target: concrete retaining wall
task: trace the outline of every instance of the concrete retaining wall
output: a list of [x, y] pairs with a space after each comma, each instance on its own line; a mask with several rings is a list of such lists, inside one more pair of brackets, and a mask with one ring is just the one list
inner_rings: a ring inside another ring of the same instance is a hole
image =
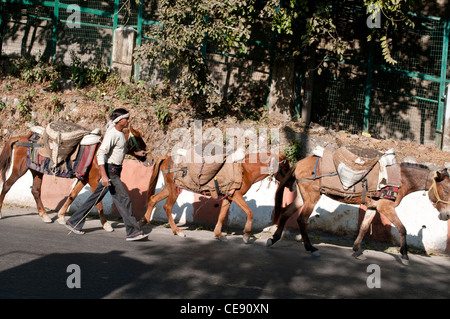
[[[407, 196], [397, 209], [397, 213], [407, 229], [409, 246], [418, 249], [424, 249], [428, 252], [450, 252], [450, 222], [439, 221], [437, 212], [422, 191]], [[309, 229], [344, 236], [355, 236], [358, 230], [358, 226], [362, 218], [359, 214], [356, 206], [342, 204], [323, 196], [318, 203], [310, 219]], [[187, 191], [182, 191], [173, 209], [172, 213], [175, 220], [180, 223], [195, 223], [214, 226], [216, 222], [222, 202]], [[246, 200], [254, 215], [253, 231], [259, 231], [272, 224], [272, 216], [276, 183], [266, 180], [253, 185], [246, 195]], [[146, 191], [152, 170], [133, 160], [125, 160], [122, 178], [127, 186], [133, 201], [133, 212], [138, 217], [142, 217], [146, 209]], [[44, 205], [50, 209], [59, 209], [62, 205], [74, 184], [74, 180], [58, 178], [46, 175], [43, 182], [42, 195]], [[35, 207], [35, 203], [30, 191], [32, 180], [31, 175], [28, 171], [12, 188], [6, 197], [5, 203], [17, 204]], [[369, 240], [396, 243], [400, 240], [397, 230], [382, 216], [376, 216], [372, 225], [371, 233], [367, 235]], [[228, 214], [228, 219], [224, 225], [243, 229], [246, 219], [245, 213], [233, 203]], [[162, 201], [156, 206], [152, 215], [152, 220], [163, 222], [167, 221]], [[86, 186], [71, 206], [69, 210], [74, 210], [90, 195], [90, 188]], [[113, 206], [111, 197], [108, 193], [103, 201], [106, 214], [117, 214]], [[294, 216], [288, 221], [287, 228], [294, 231], [299, 230]], [[287, 191], [283, 200], [286, 205], [293, 200], [295, 194]], [[157, 191], [162, 188], [163, 183], [160, 175]]]

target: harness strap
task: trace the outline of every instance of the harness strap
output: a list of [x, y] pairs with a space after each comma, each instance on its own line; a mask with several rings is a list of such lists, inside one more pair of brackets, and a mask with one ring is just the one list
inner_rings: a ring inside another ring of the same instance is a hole
[[172, 164], [173, 160], [172, 157], [169, 162], [168, 169], [160, 171], [164, 174], [172, 173], [180, 171], [183, 171], [183, 178], [186, 175], [187, 171], [187, 167], [175, 168], [170, 168]]
[[296, 179], [297, 184], [298, 183], [302, 183], [317, 180], [315, 179], [320, 179], [324, 177], [329, 177], [338, 175], [337, 172], [330, 172], [332, 173], [327, 173], [322, 175], [311, 177], [313, 178], [302, 178]]
[[445, 201], [441, 199], [438, 193], [437, 189], [436, 180], [433, 180], [433, 182], [429, 190], [429, 192], [433, 190], [433, 193], [437, 200], [435, 204], [434, 202], [435, 205], [441, 202], [445, 204], [450, 205], [450, 201]]

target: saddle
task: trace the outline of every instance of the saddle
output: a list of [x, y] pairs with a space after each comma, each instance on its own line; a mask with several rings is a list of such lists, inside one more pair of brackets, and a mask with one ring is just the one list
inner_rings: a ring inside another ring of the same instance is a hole
[[101, 140], [101, 134], [100, 129], [95, 129], [91, 133], [77, 124], [68, 122], [52, 122], [45, 128], [38, 126], [31, 127], [32, 134], [29, 139], [29, 143], [21, 143], [28, 147], [27, 160], [27, 167], [46, 174], [70, 178], [75, 177], [80, 178], [84, 177], [92, 161], [97, 147]]
[[168, 170], [163, 171], [163, 173], [174, 173], [174, 180], [177, 186], [201, 194], [212, 197], [216, 199], [221, 195], [231, 195], [235, 190], [240, 188], [242, 184], [242, 173], [243, 175], [242, 165], [239, 161], [243, 159], [246, 154], [239, 152], [232, 154], [224, 152], [216, 152], [213, 150], [219, 150], [218, 146], [212, 148], [209, 153], [207, 148], [198, 146], [190, 152], [183, 150], [179, 150], [177, 154], [172, 157]]
[[319, 169], [321, 178], [320, 183], [321, 192], [326, 195], [334, 195], [342, 197], [350, 197], [363, 196], [363, 201], [366, 196], [377, 198], [386, 198], [395, 200], [398, 189], [401, 185], [400, 165], [395, 162], [395, 155], [392, 150], [383, 153], [373, 150], [351, 147], [342, 147], [334, 152], [324, 150], [323, 155], [320, 159]]
[[90, 132], [76, 123], [69, 122], [57, 121], [48, 124], [43, 134], [41, 139], [43, 146], [40, 150], [40, 154], [45, 157], [51, 158], [55, 166], [56, 166], [65, 160], [68, 156], [74, 152], [76, 148], [83, 138], [83, 137]]

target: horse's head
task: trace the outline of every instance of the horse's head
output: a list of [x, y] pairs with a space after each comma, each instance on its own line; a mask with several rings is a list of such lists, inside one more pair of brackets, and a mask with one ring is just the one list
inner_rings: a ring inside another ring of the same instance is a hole
[[278, 164], [278, 170], [276, 174], [275, 173], [275, 178], [279, 181], [281, 181], [290, 171], [290, 164], [289, 159], [285, 156], [281, 154], [279, 155]]
[[434, 178], [432, 185], [429, 190], [428, 195], [435, 208], [440, 212], [439, 219], [444, 220], [444, 221], [450, 219], [450, 178], [449, 173], [447, 169], [443, 169], [435, 173]]
[[[135, 129], [130, 125], [128, 130], [124, 131], [125, 135], [127, 139], [127, 150], [128, 148], [127, 154], [132, 155], [146, 166], [152, 166], [154, 160], [153, 158], [147, 149], [146, 143], [143, 140], [141, 132]], [[142, 150], [146, 151], [144, 156], [137, 156], [133, 153], [141, 151]]]

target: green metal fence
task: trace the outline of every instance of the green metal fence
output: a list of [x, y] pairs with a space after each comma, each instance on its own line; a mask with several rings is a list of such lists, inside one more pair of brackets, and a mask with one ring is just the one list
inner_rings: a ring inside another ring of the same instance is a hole
[[313, 115], [313, 120], [327, 126], [356, 133], [367, 132], [376, 137], [415, 141], [424, 144], [435, 144], [442, 148], [442, 141], [444, 114], [444, 94], [446, 85], [450, 82], [450, 66], [448, 59], [450, 20], [434, 17], [414, 15], [415, 28], [402, 30], [393, 42], [398, 44], [392, 49], [392, 55], [398, 62], [395, 66], [387, 65], [379, 51], [374, 49], [374, 43], [368, 43], [361, 49], [365, 54], [359, 59], [336, 62], [339, 73], [328, 71], [314, 78], [313, 109], [317, 111]]

